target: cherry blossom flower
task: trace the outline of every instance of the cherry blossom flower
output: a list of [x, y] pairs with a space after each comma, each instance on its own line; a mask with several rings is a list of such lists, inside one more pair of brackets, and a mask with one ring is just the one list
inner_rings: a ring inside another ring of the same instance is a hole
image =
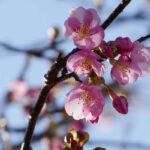
[[26, 82], [22, 80], [15, 80], [17, 81], [13, 81], [11, 84], [10, 82], [9, 89], [12, 95], [10, 96], [12, 96], [12, 100], [20, 100], [26, 95], [28, 88], [28, 86]]
[[102, 95], [100, 87], [82, 84], [76, 87], [67, 94], [67, 99], [65, 105], [65, 109], [68, 115], [71, 116], [76, 120], [82, 119], [86, 118], [85, 119], [92, 122], [93, 123], [97, 123], [98, 121], [99, 116], [102, 112], [103, 111], [104, 103], [105, 103], [103, 95]]
[[82, 7], [78, 7], [80, 8], [75, 8], [71, 10], [70, 17], [65, 21], [64, 26], [64, 33], [67, 38], [73, 39], [74, 43], [78, 48], [83, 49], [90, 50], [88, 49], [93, 49], [99, 46], [102, 42], [104, 38], [104, 30], [99, 26], [100, 22], [100, 19], [95, 9], [89, 8], [91, 9], [86, 9]]
[[128, 37], [124, 38], [119, 37], [119, 38], [116, 39], [115, 42], [117, 48], [119, 53], [121, 54], [125, 54], [129, 52], [131, 52], [132, 48], [132, 43], [130, 39]]
[[133, 62], [132, 61], [128, 56], [120, 56], [119, 60], [115, 61], [117, 60], [113, 60], [109, 61], [111, 62], [112, 65], [113, 63], [113, 67], [111, 71], [111, 76], [116, 78], [117, 80], [120, 84], [125, 85], [129, 83], [134, 83], [138, 78], [139, 76], [140, 78], [141, 71], [137, 64]]
[[100, 57], [99, 55], [93, 52], [86, 50], [87, 51], [81, 50], [83, 51], [80, 51], [70, 56], [67, 61], [67, 67], [68, 71], [73, 72], [74, 72], [78, 75], [80, 76], [84, 76], [88, 75], [93, 71], [95, 72], [98, 77], [102, 77], [104, 74], [106, 70], [106, 65], [102, 63], [97, 61], [97, 60], [101, 58]]
[[140, 76], [142, 77], [146, 75], [150, 72], [150, 47], [145, 47], [141, 44], [139, 43], [141, 42], [134, 42], [133, 45], [133, 49], [131, 53], [131, 59], [135, 64], [136, 62], [141, 71], [141, 75]]
[[142, 77], [146, 75], [150, 72], [150, 47], [145, 47], [139, 42], [134, 42], [132, 45], [131, 51], [125, 55], [121, 55], [118, 61], [112, 60], [110, 61], [113, 66], [112, 70], [111, 71], [111, 75], [117, 79], [120, 84], [124, 85], [128, 83], [133, 83], [139, 78], [137, 77]]

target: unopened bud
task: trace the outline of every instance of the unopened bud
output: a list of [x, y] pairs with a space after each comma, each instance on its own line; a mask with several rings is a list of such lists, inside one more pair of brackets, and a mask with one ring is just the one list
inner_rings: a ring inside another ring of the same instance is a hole
[[124, 96], [120, 96], [119, 98], [119, 96], [113, 100], [113, 106], [119, 113], [123, 114], [127, 114], [128, 112], [128, 104], [127, 100]]
[[47, 31], [48, 36], [52, 39], [54, 39], [58, 37], [59, 35], [59, 29], [55, 27], [50, 27]]

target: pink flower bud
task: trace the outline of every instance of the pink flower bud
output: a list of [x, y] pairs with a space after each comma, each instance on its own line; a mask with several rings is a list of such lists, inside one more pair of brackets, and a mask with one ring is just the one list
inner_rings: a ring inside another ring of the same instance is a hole
[[132, 43], [130, 39], [128, 37], [124, 38], [118, 37], [120, 38], [117, 38], [115, 42], [116, 42], [116, 45], [118, 49], [119, 53], [124, 54], [130, 52], [132, 49]]
[[113, 98], [113, 106], [119, 113], [123, 114], [127, 114], [128, 112], [128, 104], [127, 99], [123, 96], [119, 96], [121, 97], [117, 96], [114, 100]]
[[113, 55], [113, 49], [109, 46], [104, 46], [102, 47], [103, 55], [107, 57], [112, 57]]

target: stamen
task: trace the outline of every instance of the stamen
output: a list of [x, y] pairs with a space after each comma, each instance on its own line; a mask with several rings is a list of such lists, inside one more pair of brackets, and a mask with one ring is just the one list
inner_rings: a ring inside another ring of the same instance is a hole
[[89, 97], [89, 91], [85, 90], [85, 92], [80, 96], [80, 100], [83, 100], [85, 104], [86, 103], [87, 104], [88, 103], [91, 107], [94, 103], [94, 102], [92, 98], [91, 97], [90, 95]]
[[119, 61], [120, 60], [117, 61], [113, 59], [114, 60], [110, 60], [110, 63], [114, 66], [116, 67], [124, 73], [125, 73], [129, 72], [130, 74], [130, 68], [129, 70], [130, 67], [127, 63]]
[[87, 28], [90, 28], [86, 25], [85, 25], [80, 29], [82, 30], [78, 31], [80, 40], [81, 40], [87, 37], [88, 35], [89, 37], [89, 29]]
[[89, 70], [91, 69], [91, 64], [90, 66], [91, 61], [89, 59], [89, 57], [88, 59], [85, 55], [82, 61], [82, 64], [81, 65], [84, 69]]

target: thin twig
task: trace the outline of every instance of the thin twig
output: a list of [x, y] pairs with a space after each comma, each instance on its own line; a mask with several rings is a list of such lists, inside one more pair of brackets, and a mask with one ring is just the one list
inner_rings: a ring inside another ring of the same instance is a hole
[[150, 34], [147, 35], [142, 37], [137, 40], [137, 41], [142, 42], [150, 38]]
[[31, 57], [32, 56], [28, 55], [26, 57], [25, 63], [18, 78], [19, 80], [23, 80], [24, 77], [26, 73], [28, 68], [29, 68]]
[[3, 42], [0, 41], [0, 46], [1, 46], [7, 50], [14, 52], [27, 54], [33, 56], [42, 58], [46, 59], [51, 60], [52, 58], [44, 56], [44, 52], [50, 49], [51, 50], [53, 50], [57, 52], [61, 52], [57, 49], [56, 48], [56, 42], [53, 42], [42, 48], [38, 49], [24, 49], [18, 48], [7, 43]]
[[113, 12], [102, 25], [102, 28], [105, 29], [113, 22], [116, 18], [125, 8], [130, 2], [132, 0], [122, 0], [122, 1], [118, 6]]

